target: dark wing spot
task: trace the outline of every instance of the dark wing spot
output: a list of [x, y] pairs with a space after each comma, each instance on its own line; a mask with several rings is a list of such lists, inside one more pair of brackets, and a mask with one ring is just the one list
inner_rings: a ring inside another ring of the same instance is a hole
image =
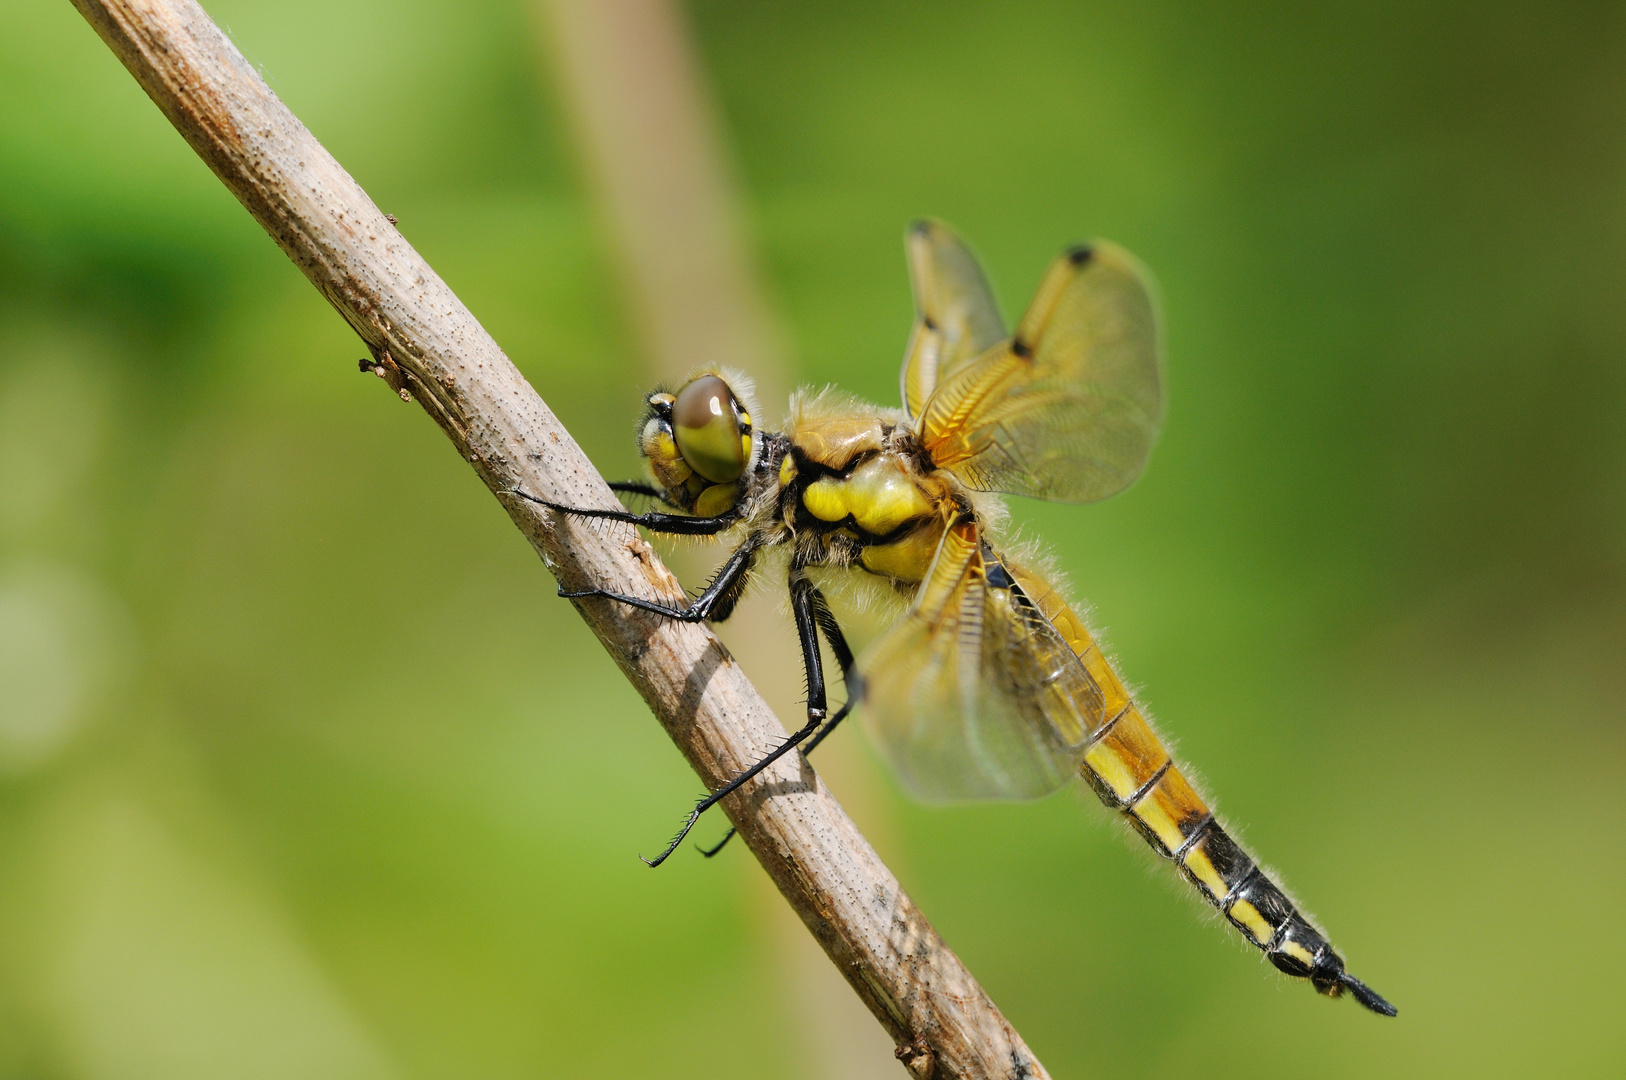
[[1031, 359], [1033, 354], [1031, 346], [1019, 337], [1012, 339], [1011, 349], [1014, 354], [1024, 359]]
[[930, 316], [922, 315], [922, 325], [928, 330], [935, 332], [938, 330], [937, 323]]
[[1085, 244], [1080, 244], [1067, 249], [1066, 255], [1073, 266], [1081, 266], [1093, 259], [1094, 251], [1092, 246]]

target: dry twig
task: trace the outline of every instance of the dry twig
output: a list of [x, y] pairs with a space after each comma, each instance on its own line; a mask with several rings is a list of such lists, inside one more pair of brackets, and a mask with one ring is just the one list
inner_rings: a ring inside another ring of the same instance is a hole
[[[194, 0], [73, 0], [76, 6], [187, 141], [368, 345], [377, 371], [396, 391], [421, 403], [494, 493], [563, 585], [593, 583], [654, 598], [681, 601], [682, 589], [633, 530], [558, 519], [505, 492], [519, 486], [546, 499], [574, 505], [614, 507], [614, 497], [556, 418], [474, 318], [349, 176], [281, 102]], [[837, 967], [896, 1041], [899, 1059], [919, 1077], [1043, 1077], [1043, 1069], [955, 955], [946, 947], [798, 753], [722, 804], [741, 836]], [[592, 601], [577, 607], [708, 787], [715, 789], [785, 737], [784, 730], [708, 628], [663, 620], [612, 604]]]

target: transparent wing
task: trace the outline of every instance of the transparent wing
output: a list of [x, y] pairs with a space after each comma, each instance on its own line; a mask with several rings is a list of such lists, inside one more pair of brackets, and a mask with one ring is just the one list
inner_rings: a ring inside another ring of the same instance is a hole
[[1162, 420], [1162, 386], [1159, 329], [1146, 273], [1126, 251], [1105, 243], [1067, 251], [1052, 264], [1014, 336], [938, 382], [917, 421], [917, 432], [934, 463], [955, 473], [972, 488], [1070, 502], [1096, 501], [1124, 489], [1143, 469]]
[[[1089, 734], [1100, 727], [1104, 710], [1103, 693], [1064, 637], [984, 541], [976, 524], [966, 517], [948, 529], [926, 579], [909, 611], [867, 651], [861, 663], [864, 716], [874, 739], [911, 793], [925, 800], [1033, 798], [1055, 790], [1076, 776]], [[1019, 570], [1023, 581], [1036, 580]]]
[[903, 403], [911, 417], [916, 417], [935, 386], [1007, 336], [988, 283], [973, 253], [946, 224], [924, 219], [911, 225], [906, 238], [906, 250], [917, 314], [901, 375]]

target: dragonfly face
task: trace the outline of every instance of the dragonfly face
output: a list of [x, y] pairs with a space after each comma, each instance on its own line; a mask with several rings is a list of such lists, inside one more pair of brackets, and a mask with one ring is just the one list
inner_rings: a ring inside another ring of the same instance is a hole
[[704, 516], [720, 513], [734, 505], [740, 495], [740, 481], [752, 459], [754, 446], [750, 413], [740, 397], [717, 374], [705, 374], [689, 381], [676, 396], [659, 390], [645, 399], [649, 411], [640, 429], [639, 446], [663, 488], [667, 503]]
[[[1372, 1011], [1394, 1016], [1394, 1008], [1350, 974], [1325, 938], [1227, 832], [1175, 763], [1079, 618], [1039, 570], [1002, 552], [996, 533], [1000, 492], [1068, 502], [1089, 502], [1121, 491], [1143, 470], [1162, 418], [1162, 382], [1158, 320], [1145, 273], [1129, 254], [1109, 244], [1070, 248], [1054, 261], [1014, 332], [1007, 332], [982, 272], [968, 248], [944, 225], [927, 221], [911, 227], [906, 244], [918, 315], [901, 374], [902, 409], [875, 407], [830, 393], [798, 396], [782, 432], [756, 432], [743, 383], [721, 372], [703, 371], [677, 392], [651, 394], [639, 442], [658, 484], [619, 484], [618, 489], [656, 498], [678, 512], [641, 514], [555, 509], [629, 521], [663, 532], [739, 535], [739, 542], [706, 591], [681, 610], [595, 589], [567, 595], [603, 597], [687, 620], [722, 620], [730, 614], [761, 550], [788, 547], [789, 587], [809, 683], [807, 724], [779, 749], [699, 805], [698, 814], [799, 743], [810, 751], [860, 699], [870, 731], [908, 789], [927, 800], [1038, 797], [1080, 776], [1279, 968], [1333, 997], [1348, 991]], [[825, 567], [866, 575], [910, 597], [907, 612], [856, 661], [810, 571]], [[829, 643], [851, 691], [847, 705], [827, 715], [819, 635]]]

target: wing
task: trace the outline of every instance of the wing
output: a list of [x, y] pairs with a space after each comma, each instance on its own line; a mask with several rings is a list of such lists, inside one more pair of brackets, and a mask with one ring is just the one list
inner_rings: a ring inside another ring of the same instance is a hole
[[1104, 243], [1070, 250], [1053, 262], [1014, 336], [938, 382], [917, 421], [917, 432], [934, 463], [953, 472], [971, 488], [1070, 502], [1086, 502], [1110, 496], [1130, 484], [1143, 469], [1162, 420], [1162, 382], [1157, 315], [1145, 273], [1126, 251]]
[[1100, 727], [1110, 702], [1058, 627], [1069, 628], [1072, 615], [1033, 575], [1009, 567], [989, 548], [975, 522], [964, 516], [948, 530], [910, 611], [869, 648], [861, 664], [864, 714], [873, 737], [913, 795], [926, 800], [1034, 798], [1057, 789], [1076, 775], [1091, 733]]
[[935, 386], [1007, 336], [989, 285], [974, 255], [952, 230], [940, 222], [925, 220], [912, 223], [906, 238], [906, 250], [917, 314], [901, 375], [903, 404], [911, 417], [917, 417]]

